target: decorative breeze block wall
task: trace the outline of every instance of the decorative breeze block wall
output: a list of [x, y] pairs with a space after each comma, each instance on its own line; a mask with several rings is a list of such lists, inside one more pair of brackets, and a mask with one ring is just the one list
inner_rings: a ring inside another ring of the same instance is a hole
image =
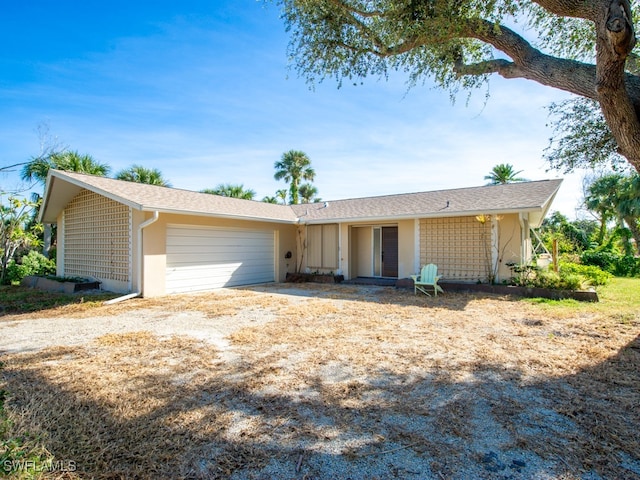
[[64, 213], [64, 276], [87, 276], [102, 280], [109, 280], [121, 282], [129, 282], [131, 275], [131, 215], [129, 207], [90, 191], [83, 190], [66, 206]]
[[445, 280], [472, 281], [486, 281], [491, 263], [491, 249], [492, 241], [491, 222], [481, 223], [474, 217], [465, 217], [420, 219], [420, 265], [435, 263], [438, 267], [438, 274]]

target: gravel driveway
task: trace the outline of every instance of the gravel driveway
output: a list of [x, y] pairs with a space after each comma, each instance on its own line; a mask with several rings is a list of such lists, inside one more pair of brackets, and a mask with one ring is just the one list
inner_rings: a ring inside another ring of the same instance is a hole
[[[23, 412], [15, 423], [39, 434], [56, 458], [71, 459], [80, 466], [79, 478], [124, 478], [345, 479], [404, 478], [569, 479], [640, 478], [639, 418], [630, 412], [639, 405], [638, 376], [624, 366], [634, 365], [640, 323], [621, 324], [588, 310], [571, 318], [543, 310], [532, 304], [499, 297], [451, 294], [430, 298], [387, 287], [292, 285], [284, 284], [159, 299], [139, 299], [90, 311], [0, 318], [0, 350], [6, 363], [1, 387], [15, 394], [10, 407]], [[60, 432], [68, 428], [90, 443], [92, 454]], [[77, 403], [86, 416], [67, 416], [69, 407]]]

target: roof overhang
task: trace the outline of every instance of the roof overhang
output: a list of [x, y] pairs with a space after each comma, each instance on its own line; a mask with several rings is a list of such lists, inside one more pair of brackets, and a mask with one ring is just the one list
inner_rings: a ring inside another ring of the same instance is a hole
[[273, 218], [253, 216], [221, 213], [217, 212], [216, 213], [197, 211], [192, 211], [181, 209], [168, 209], [143, 207], [139, 209], [144, 212], [158, 212], [164, 214], [189, 215], [202, 217], [217, 218], [235, 220], [255, 221], [268, 223], [287, 224], [293, 225], [297, 223], [297, 220], [274, 219]]
[[316, 224], [339, 223], [387, 223], [402, 220], [441, 218], [464, 217], [483, 215], [502, 215], [526, 213], [529, 215], [530, 223], [532, 218], [540, 223], [547, 213], [541, 214], [541, 209], [531, 208], [524, 209], [505, 209], [469, 211], [448, 212], [426, 213], [415, 213], [404, 215], [382, 216], [360, 217], [336, 218], [329, 218], [305, 220], [303, 216], [298, 219], [298, 223], [311, 225]]
[[81, 191], [83, 187], [74, 184], [66, 180], [55, 177], [50, 171], [45, 186], [45, 196], [42, 202], [38, 216], [38, 221], [44, 223], [50, 224], [57, 223], [57, 218], [67, 204]]
[[143, 205], [126, 198], [121, 197], [96, 185], [90, 185], [62, 171], [51, 170], [48, 175], [45, 190], [45, 196], [38, 217], [39, 221], [45, 223], [56, 223], [58, 217], [70, 201], [84, 189], [88, 190], [125, 205], [135, 210], [146, 212], [156, 212], [170, 214], [253, 221], [281, 224], [315, 224], [338, 223], [387, 223], [402, 220], [408, 220], [420, 218], [435, 218], [473, 216], [485, 214], [497, 215], [510, 214], [527, 214], [529, 223], [532, 228], [538, 228], [546, 215], [560, 187], [560, 182], [542, 205], [523, 207], [475, 210], [463, 210], [453, 211], [445, 209], [437, 211], [425, 212], [414, 211], [410, 213], [393, 215], [332, 217], [328, 215], [321, 218], [305, 218], [304, 213], [297, 218], [271, 218], [267, 216], [245, 215], [232, 212], [191, 210], [179, 208], [164, 208], [160, 205], [154, 204]]
[[295, 224], [296, 220], [277, 219], [247, 215], [228, 214], [221, 212], [204, 212], [195, 210], [177, 209], [166, 209], [143, 205], [123, 198], [103, 189], [89, 185], [79, 180], [66, 176], [63, 172], [51, 170], [46, 181], [45, 194], [38, 216], [38, 220], [43, 223], [55, 224], [59, 215], [70, 201], [83, 190], [88, 190], [125, 205], [135, 210], [146, 212], [157, 212], [166, 214], [189, 215], [204, 217], [229, 219], [284, 224]]
[[84, 189], [94, 191], [94, 192], [118, 202], [142, 211], [142, 206], [125, 200], [99, 188], [91, 187], [76, 179], [65, 176], [59, 172], [50, 170], [47, 179], [45, 187], [45, 196], [42, 203], [38, 217], [39, 222], [53, 224], [57, 222], [57, 218], [69, 202]]
[[547, 214], [559, 190], [560, 184], [558, 187], [550, 196], [540, 209], [537, 209], [529, 213], [529, 226], [532, 228], [539, 228]]

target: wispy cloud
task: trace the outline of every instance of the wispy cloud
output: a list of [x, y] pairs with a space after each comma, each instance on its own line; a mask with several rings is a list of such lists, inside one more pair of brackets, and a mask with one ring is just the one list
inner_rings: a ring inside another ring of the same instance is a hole
[[[83, 50], [81, 44], [64, 59], [33, 58], [34, 72], [28, 80], [0, 83], [2, 148], [5, 156], [28, 158], [38, 145], [33, 130], [40, 121], [49, 120], [52, 131], [73, 148], [90, 154], [118, 170], [137, 163], [160, 169], [175, 187], [198, 190], [222, 183], [241, 183], [257, 191], [259, 199], [285, 185], [273, 180], [273, 163], [288, 149], [303, 150], [309, 155], [317, 173], [319, 196], [330, 199], [457, 187], [484, 184], [483, 178], [497, 163], [510, 163], [533, 180], [557, 175], [545, 172], [541, 154], [550, 136], [544, 106], [563, 94], [531, 83], [493, 79], [487, 103], [481, 90], [465, 106], [465, 98], [452, 106], [446, 93], [422, 85], [408, 91], [402, 75], [392, 75], [389, 81], [369, 79], [357, 87], [346, 85], [340, 90], [329, 80], [312, 90], [286, 68], [286, 39], [277, 11], [255, 2], [216, 2], [217, 11], [166, 16], [137, 30], [132, 23], [111, 38], [107, 27], [98, 27], [94, 51]], [[579, 174], [564, 186], [555, 205], [569, 214], [574, 207]]]

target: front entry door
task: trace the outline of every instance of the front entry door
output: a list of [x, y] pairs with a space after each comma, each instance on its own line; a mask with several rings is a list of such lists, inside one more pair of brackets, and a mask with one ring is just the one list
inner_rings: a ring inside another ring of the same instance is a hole
[[392, 227], [374, 227], [373, 231], [374, 269], [374, 276], [390, 277], [397, 278], [398, 274], [398, 228], [394, 226]]

